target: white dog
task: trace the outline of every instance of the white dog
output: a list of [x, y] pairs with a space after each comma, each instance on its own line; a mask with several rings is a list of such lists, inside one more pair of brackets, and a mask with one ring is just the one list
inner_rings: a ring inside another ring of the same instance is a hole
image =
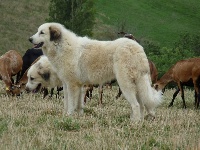
[[28, 81], [26, 85], [26, 90], [31, 91], [35, 90], [36, 92], [40, 90], [42, 88], [40, 87], [53, 88], [58, 86], [58, 87], [62, 86], [62, 83], [53, 69], [52, 66], [49, 61], [47, 57], [43, 55], [44, 56], [41, 56], [37, 62], [30, 67], [27, 73]]
[[84, 94], [82, 90], [81, 91], [83, 85], [92, 84], [100, 84], [100, 85], [113, 79], [117, 79], [119, 85], [125, 97], [130, 104], [132, 109], [131, 120], [138, 121], [144, 118], [144, 105], [148, 113], [148, 114], [154, 116], [154, 109], [161, 101], [161, 91], [158, 92], [151, 87], [150, 71], [149, 67], [148, 60], [142, 46], [139, 45], [136, 41], [125, 38], [120, 38], [114, 41], [103, 41], [93, 40], [86, 37], [80, 37], [67, 29], [62, 25], [58, 23], [45, 23], [39, 27], [38, 32], [28, 39], [34, 44], [42, 44], [43, 53], [48, 57], [50, 62], [56, 71], [56, 72], [63, 83], [64, 95], [64, 112], [69, 115], [74, 113], [76, 109], [79, 113], [83, 112], [83, 98]]

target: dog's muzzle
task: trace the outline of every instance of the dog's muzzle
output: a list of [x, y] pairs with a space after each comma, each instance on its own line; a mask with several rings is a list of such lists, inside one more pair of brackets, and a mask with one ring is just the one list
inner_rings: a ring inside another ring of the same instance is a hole
[[[33, 48], [41, 48], [43, 46], [44, 42], [40, 42], [39, 44], [33, 44], [36, 46]], [[32, 44], [33, 42], [33, 38], [31, 37], [30, 36], [29, 40]]]

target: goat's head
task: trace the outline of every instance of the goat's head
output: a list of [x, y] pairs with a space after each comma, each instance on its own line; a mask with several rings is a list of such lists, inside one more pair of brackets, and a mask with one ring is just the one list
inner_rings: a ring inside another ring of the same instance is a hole
[[9, 95], [15, 96], [20, 95], [20, 94], [25, 88], [25, 84], [21, 84], [17, 83], [19, 84], [13, 84], [9, 87], [6, 87], [6, 93]]

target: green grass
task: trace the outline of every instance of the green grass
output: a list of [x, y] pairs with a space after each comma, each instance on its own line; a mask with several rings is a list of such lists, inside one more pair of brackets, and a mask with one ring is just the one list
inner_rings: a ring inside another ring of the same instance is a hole
[[[200, 1], [196, 0], [193, 0], [189, 2], [185, 0], [171, 0], [167, 1], [163, 0], [142, 0], [138, 1], [134, 0], [96, 0], [97, 18], [97, 25], [94, 30], [94, 38], [100, 39], [102, 40], [113, 39], [118, 37], [117, 33], [120, 29], [123, 23], [125, 26], [125, 31], [131, 33], [141, 40], [149, 40], [154, 42], [158, 44], [162, 47], [172, 47], [173, 43], [178, 40], [180, 34], [182, 33], [199, 34], [200, 18]], [[15, 49], [19, 51], [23, 54], [29, 48], [33, 45], [27, 40], [31, 35], [36, 32], [39, 25], [43, 24], [48, 16], [48, 7], [50, 0], [46, 0], [42, 1], [36, 0], [32, 1], [28, 0], [15, 1], [11, 0], [0, 1], [0, 6], [1, 20], [0, 27], [1, 31], [0, 38], [0, 55], [11, 49]]]
[[48, 8], [49, 0], [40, 1], [38, 0], [31, 1], [29, 0], [23, 0], [17, 1], [7, 0], [5, 1], [0, 1], [0, 6], [1, 20], [0, 27], [1, 31], [0, 38], [0, 53], [1, 55], [7, 51], [11, 49], [13, 49], [17, 50], [23, 54], [27, 49], [32, 47], [33, 46], [28, 40], [28, 39], [31, 35], [37, 31], [38, 26], [45, 22], [45, 19], [48, 15]]
[[[185, 94], [187, 109], [182, 109], [182, 101], [180, 95], [178, 95], [172, 108], [168, 108], [168, 105], [171, 100], [174, 89], [166, 90], [163, 102], [156, 110], [156, 116], [155, 120], [145, 120], [144, 122], [134, 123], [131, 122], [129, 117], [130, 113], [130, 106], [126, 100], [121, 96], [118, 100], [114, 99], [119, 89], [113, 86], [112, 90], [104, 88], [103, 99], [103, 107], [98, 106], [98, 89], [94, 88], [92, 100], [87, 102], [84, 109], [84, 115], [80, 116], [76, 114], [67, 117], [63, 115], [63, 103], [62, 99], [51, 98], [42, 99], [42, 94], [28, 94], [24, 93], [20, 98], [8, 98], [1, 94], [0, 117], [0, 149], [8, 150], [35, 149], [41, 150], [44, 149], [71, 149], [75, 150], [84, 149], [89, 149], [93, 150], [102, 149], [125, 149], [129, 150], [136, 149], [143, 150], [160, 149], [164, 150], [179, 149], [184, 150], [200, 148], [199, 142], [200, 140], [200, 115], [199, 110], [194, 109], [194, 92], [189, 90], [185, 90]], [[4, 93], [3, 89], [1, 89], [1, 93]]]
[[172, 47], [173, 43], [178, 39], [180, 34], [183, 33], [199, 34], [200, 18], [200, 1], [196, 0], [193, 0], [189, 2], [185, 0], [167, 0], [169, 1], [161, 0], [139, 0], [141, 1], [133, 0], [124, 0], [126, 1], [118, 0], [109, 0], [111, 1], [103, 0], [97, 0], [97, 8], [99, 12], [99, 17], [104, 20], [104, 24], [105, 23], [115, 26], [125, 21], [127, 32], [133, 33], [137, 38], [144, 39], [152, 40], [156, 43], [160, 44], [161, 47]]
[[[194, 109], [193, 105], [194, 101], [194, 92], [189, 90], [185, 91], [186, 103], [188, 108], [186, 110], [182, 109], [182, 101], [179, 94], [172, 108], [167, 107], [172, 97], [174, 90], [167, 90], [164, 95], [164, 102], [156, 109], [156, 119], [153, 121], [146, 120], [137, 124], [130, 122], [129, 116], [130, 114], [130, 107], [127, 101], [122, 98], [115, 100], [117, 90], [114, 86], [113, 90], [105, 89], [103, 97], [103, 107], [98, 107], [98, 92], [96, 88], [92, 100], [86, 103], [84, 116], [75, 115], [68, 117], [62, 115], [63, 109], [63, 104], [62, 99], [42, 99], [42, 95], [38, 94], [24, 94], [19, 98], [5, 97], [3, 88], [0, 97], [1, 102], [0, 109], [0, 149], [10, 150], [25, 149], [108, 149], [161, 149], [165, 150], [178, 149], [200, 149], [200, 121], [200, 117], [199, 110]], [[125, 22], [127, 32], [133, 33], [137, 37], [144, 39], [153, 40], [161, 45], [170, 47], [177, 39], [180, 33], [188, 32], [192, 34], [199, 34], [200, 18], [200, 1], [194, 0], [189, 2], [185, 0], [172, 0], [168, 1], [160, 0], [149, 1], [145, 0], [138, 1], [132, 0], [128, 0], [124, 1], [120, 0], [98, 0], [96, 6], [100, 25], [94, 31], [102, 33], [101, 39], [105, 39], [107, 35], [112, 39], [111, 33], [116, 35], [121, 23]], [[11, 49], [19, 50], [23, 54], [28, 48], [32, 47], [28, 40], [29, 36], [36, 32], [38, 26], [45, 22], [48, 15], [48, 8], [49, 0], [40, 1], [23, 0], [19, 1], [5, 0], [0, 2], [1, 23], [0, 24], [1, 31], [0, 38], [0, 55]]]

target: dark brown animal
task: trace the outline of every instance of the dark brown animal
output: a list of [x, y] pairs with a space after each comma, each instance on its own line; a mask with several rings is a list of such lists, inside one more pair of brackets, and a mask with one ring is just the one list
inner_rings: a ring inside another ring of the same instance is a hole
[[16, 75], [17, 75], [16, 80], [17, 81], [19, 77], [20, 73], [20, 72], [22, 69], [23, 61], [21, 56], [18, 52], [14, 50], [10, 50], [0, 57], [0, 79], [5, 83], [6, 87], [6, 93], [9, 95], [16, 95], [20, 94], [18, 93], [19, 91], [12, 86], [14, 84], [14, 80], [11, 78]]
[[[24, 74], [26, 71], [37, 58], [43, 55], [42, 49], [39, 49], [36, 45], [35, 47], [28, 49], [25, 53], [22, 58], [23, 62], [22, 71], [21, 71], [19, 79], [21, 79]], [[18, 79], [17, 82], [19, 81]]]
[[31, 65], [35, 64], [40, 58], [41, 57], [37, 57], [28, 68], [23, 74], [20, 79], [20, 80], [17, 81], [17, 83], [12, 85], [12, 86], [14, 90], [18, 91], [18, 94], [20, 94], [23, 90], [24, 92], [26, 84], [28, 81], [27, 73]]
[[200, 98], [200, 64], [200, 58], [190, 58], [192, 59], [188, 59], [179, 61], [174, 65], [155, 83], [154, 87], [158, 90], [163, 90], [167, 84], [171, 82], [175, 82], [178, 86], [178, 90], [173, 94], [173, 98], [169, 106], [169, 107], [174, 105], [173, 104], [175, 98], [179, 92], [180, 90], [183, 103], [183, 108], [186, 108], [186, 104], [185, 102], [183, 86], [190, 86], [194, 87], [196, 93], [195, 104], [196, 108], [200, 107], [199, 106]]

